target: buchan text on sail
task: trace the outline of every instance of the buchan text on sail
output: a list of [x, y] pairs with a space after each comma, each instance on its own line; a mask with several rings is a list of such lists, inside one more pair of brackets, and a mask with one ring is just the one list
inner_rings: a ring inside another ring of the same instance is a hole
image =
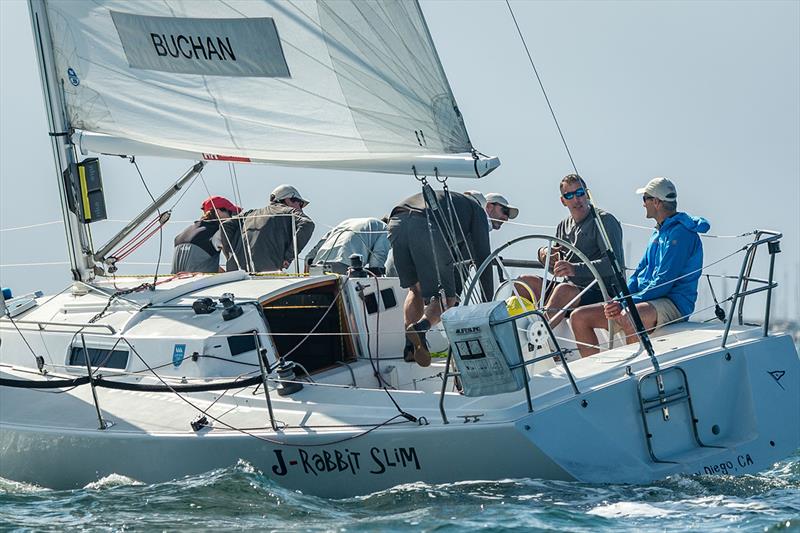
[[222, 61], [237, 61], [229, 38], [206, 36], [166, 35], [167, 34], [149, 33], [155, 50], [158, 55], [163, 57], [168, 55], [175, 58], [182, 56], [188, 59], [202, 59], [209, 60], [216, 59]]

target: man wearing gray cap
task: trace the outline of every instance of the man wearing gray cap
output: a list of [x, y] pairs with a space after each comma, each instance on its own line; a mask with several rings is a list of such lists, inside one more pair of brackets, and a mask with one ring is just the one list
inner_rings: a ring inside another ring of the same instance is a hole
[[[650, 330], [674, 322], [685, 321], [693, 311], [697, 297], [697, 287], [702, 268], [703, 250], [699, 234], [707, 232], [710, 228], [708, 221], [701, 217], [693, 217], [677, 210], [677, 192], [673, 182], [663, 176], [652, 179], [645, 187], [636, 190], [636, 194], [641, 194], [646, 217], [656, 220], [656, 226], [641, 261], [628, 281], [628, 287], [645, 329]], [[632, 343], [637, 340], [636, 332], [626, 310], [616, 301], [580, 308], [572, 313], [571, 324], [581, 355], [585, 357], [599, 352], [594, 328], [607, 328], [607, 320], [615, 320], [625, 333], [627, 342]]]
[[[406, 360], [415, 360], [421, 366], [430, 366], [431, 358], [425, 339], [425, 332], [440, 321], [443, 310], [455, 305], [459, 282], [456, 271], [460, 256], [479, 265], [490, 255], [489, 230], [500, 228], [504, 222], [517, 216], [519, 211], [500, 194], [494, 193], [485, 196], [485, 206], [481, 206], [480, 199], [451, 191], [448, 198], [444, 191], [435, 191], [437, 203], [432, 208], [428, 207], [421, 193], [407, 198], [392, 210], [388, 228], [394, 263], [402, 287], [409, 289], [404, 308], [407, 343]], [[484, 293], [490, 297], [493, 293], [493, 281], [491, 269], [486, 269], [480, 281]], [[440, 292], [444, 293], [446, 302], [443, 309]]]
[[[287, 268], [311, 238], [314, 230], [314, 222], [303, 212], [303, 208], [309, 204], [293, 186], [284, 184], [277, 187], [271, 192], [269, 204], [262, 208], [246, 211], [235, 219], [229, 219], [223, 225], [228, 238], [223, 240], [225, 254], [227, 258], [227, 271], [241, 269], [253, 272], [275, 271]], [[297, 248], [295, 252], [295, 239]]]

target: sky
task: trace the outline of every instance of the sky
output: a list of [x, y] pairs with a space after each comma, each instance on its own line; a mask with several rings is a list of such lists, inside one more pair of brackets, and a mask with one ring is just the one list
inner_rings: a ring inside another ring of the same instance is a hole
[[[655, 176], [669, 176], [677, 185], [680, 210], [709, 219], [714, 235], [733, 236], [759, 228], [783, 231], [782, 252], [776, 259], [775, 279], [781, 284], [774, 297], [774, 316], [797, 320], [800, 315], [800, 8], [800, 1], [621, 1], [511, 1], [513, 8], [580, 174], [589, 182], [596, 204], [622, 220], [628, 267], [636, 265], [653, 227], [634, 191]], [[502, 166], [483, 180], [450, 180], [450, 189], [501, 192], [520, 208], [520, 218], [491, 235], [495, 247], [523, 233], [553, 234], [556, 223], [567, 214], [558, 199], [558, 180], [573, 170], [504, 1], [421, 0], [422, 8], [474, 146], [484, 153], [499, 156]], [[66, 247], [60, 221], [56, 180], [26, 3], [18, 0], [0, 1], [0, 283], [18, 294], [35, 290], [59, 291], [69, 284]], [[240, 164], [235, 169], [246, 208], [264, 205], [271, 190], [280, 183], [293, 183], [311, 202], [306, 211], [317, 223], [314, 241], [343, 218], [384, 215], [400, 200], [419, 191], [414, 178]], [[100, 246], [148, 203], [148, 197], [133, 166], [118, 157], [101, 161], [110, 220], [92, 225], [94, 243]], [[201, 182], [187, 192], [164, 231], [161, 262], [170, 263], [173, 237], [196, 216], [207, 191]], [[159, 194], [192, 164], [188, 161], [140, 157], [138, 163], [153, 194]], [[157, 236], [130, 257], [121, 272], [152, 273], [160, 245]], [[230, 169], [225, 163], [211, 163], [204, 172], [205, 186], [215, 194], [232, 196]], [[703, 239], [707, 266], [743, 247], [746, 238]], [[742, 253], [706, 269], [709, 274], [738, 274]], [[734, 283], [713, 279], [717, 298], [731, 293]], [[745, 313], [755, 317], [763, 313], [763, 303], [753, 297]], [[712, 303], [706, 281], [702, 282], [698, 309]], [[765, 278], [767, 261], [758, 259], [757, 273]], [[532, 257], [532, 250], [519, 248], [514, 257]]]

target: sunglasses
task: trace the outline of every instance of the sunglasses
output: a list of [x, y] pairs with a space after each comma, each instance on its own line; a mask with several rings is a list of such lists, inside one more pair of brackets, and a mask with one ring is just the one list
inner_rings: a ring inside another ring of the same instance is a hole
[[503, 206], [505, 205], [497, 204], [501, 206], [500, 207], [502, 214], [509, 218], [511, 211], [511, 209], [507, 206]]
[[645, 195], [643, 195], [642, 198], [643, 202], [645, 202], [645, 203], [649, 200], [651, 200], [655, 198], [656, 197]]
[[563, 198], [567, 200], [570, 200], [576, 197], [582, 197], [586, 195], [586, 192], [584, 188], [579, 188], [574, 191], [568, 192], [562, 194]]

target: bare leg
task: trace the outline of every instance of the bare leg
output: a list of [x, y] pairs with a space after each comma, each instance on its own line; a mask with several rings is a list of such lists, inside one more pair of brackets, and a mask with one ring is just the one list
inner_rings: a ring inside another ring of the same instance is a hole
[[[529, 299], [529, 300], [538, 302], [541, 294], [542, 279], [537, 276], [525, 275], [527, 276], [521, 276], [517, 279], [525, 285], [519, 283], [515, 285], [518, 294], [522, 297]], [[533, 292], [532, 298], [525, 286], [527, 285]]]
[[580, 353], [582, 357], [586, 357], [596, 354], [599, 350], [596, 346], [598, 343], [598, 339], [594, 331], [595, 328], [601, 329], [607, 329], [608, 323], [604, 310], [604, 304], [600, 303], [579, 308], [572, 312], [570, 321], [574, 336]]
[[[432, 297], [428, 304], [424, 306], [424, 300], [418, 283], [410, 288], [404, 307], [404, 316], [406, 323], [406, 336], [408, 344], [413, 351], [413, 359], [421, 366], [426, 367], [431, 364], [431, 356], [425, 340], [425, 331], [440, 322], [443, 311], [439, 297]], [[455, 297], [447, 297], [445, 305], [449, 308], [455, 305], [457, 301]]]
[[[636, 303], [636, 308], [642, 320], [644, 328], [649, 332], [655, 328], [657, 320], [657, 312], [654, 306], [646, 302]], [[616, 323], [621, 327], [625, 334], [626, 344], [635, 344], [638, 340], [633, 323], [629, 315], [626, 313], [616, 319]]]
[[[435, 298], [431, 298], [430, 302], [424, 307], [424, 311], [422, 316], [422, 320], [427, 320], [432, 327], [441, 321], [441, 316], [443, 312], [438, 296]], [[454, 306], [457, 301], [455, 297], [446, 297], [446, 310]]]
[[404, 305], [404, 322], [406, 327], [419, 321], [423, 316], [425, 307], [421, 292], [420, 283], [410, 286]]
[[[581, 292], [578, 287], [565, 283], [561, 283], [556, 286], [546, 305], [550, 310], [545, 313], [550, 321], [550, 325], [553, 329], [564, 319], [564, 313], [560, 311], [574, 298]], [[557, 314], [558, 318], [553, 319]]]
[[[593, 329], [608, 329], [608, 323], [602, 303], [576, 309], [571, 316], [571, 326], [582, 357], [586, 357], [598, 353], [599, 349], [593, 346], [599, 342]], [[651, 331], [655, 328], [657, 320], [657, 313], [655, 307], [645, 301], [636, 305], [643, 324], [646, 330]], [[638, 341], [635, 329], [629, 315], [626, 313], [616, 318], [616, 322], [624, 331], [627, 344], [632, 344]]]

